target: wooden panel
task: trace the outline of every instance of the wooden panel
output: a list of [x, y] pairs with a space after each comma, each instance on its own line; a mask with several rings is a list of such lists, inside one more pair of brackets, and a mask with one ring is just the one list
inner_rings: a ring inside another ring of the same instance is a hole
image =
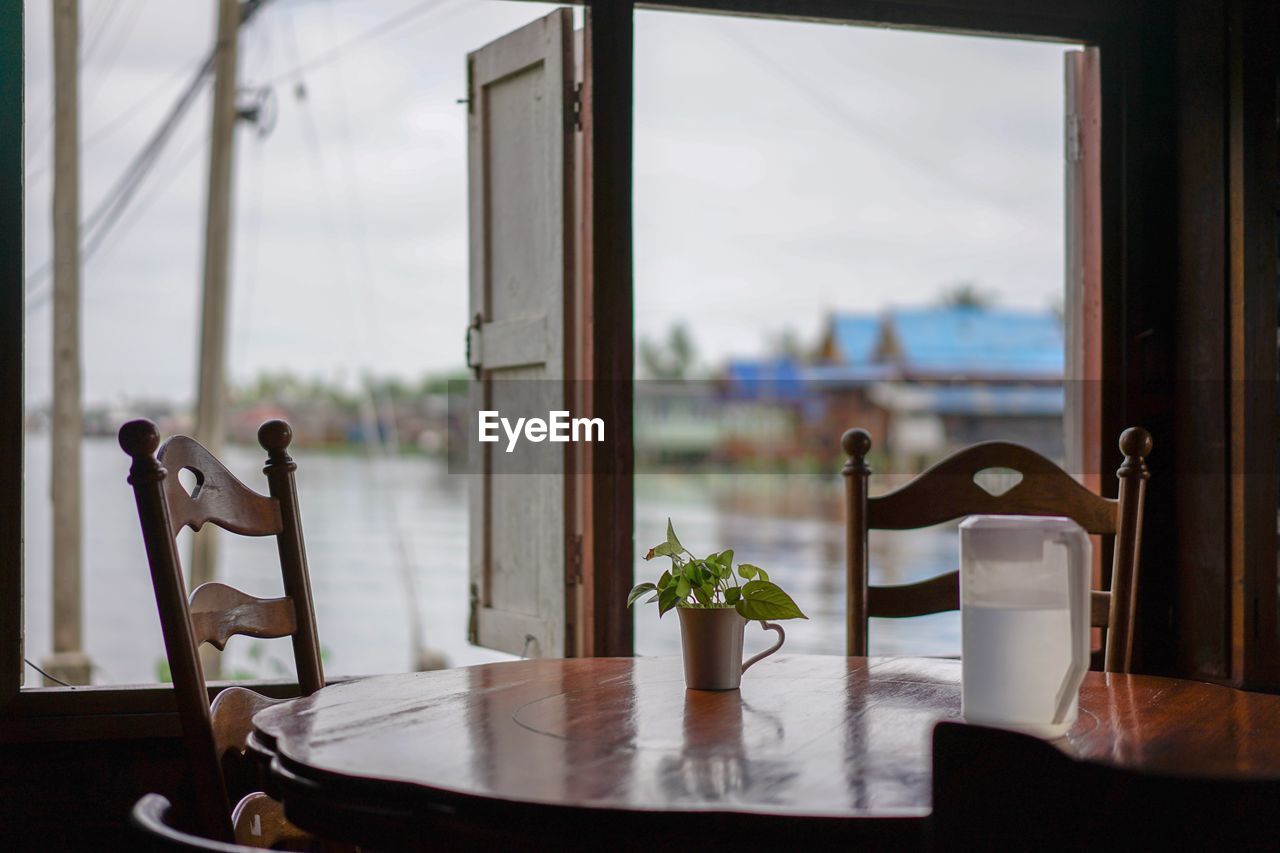
[[207, 642], [222, 651], [229, 637], [237, 634], [258, 638], [278, 638], [291, 635], [297, 628], [294, 602], [288, 597], [269, 599], [257, 598], [219, 582], [211, 582], [202, 585], [190, 594], [189, 603], [193, 634], [197, 646]]
[[1179, 138], [1178, 306], [1179, 310], [1178, 410], [1176, 441], [1180, 447], [1194, 447], [1196, 464], [1179, 473], [1184, 492], [1176, 506], [1179, 569], [1176, 581], [1176, 646], [1178, 671], [1189, 676], [1222, 679], [1229, 673], [1225, 626], [1229, 618], [1229, 434], [1227, 418], [1228, 384], [1225, 380], [1226, 318], [1223, 277], [1226, 266], [1226, 203], [1222, 169], [1207, 169], [1204, 164], [1224, 162], [1226, 121], [1222, 97], [1226, 86], [1222, 36], [1225, 18], [1221, 4], [1202, 0], [1182, 0], [1178, 6], [1180, 26], [1177, 48], [1177, 81], [1180, 93]]
[[[1153, 488], [1147, 498], [1145, 511], [1153, 535], [1144, 538], [1141, 564], [1151, 569], [1143, 575], [1136, 616], [1138, 644], [1135, 671], [1174, 672], [1172, 653], [1176, 647], [1172, 616], [1179, 532], [1173, 523], [1175, 496], [1187, 493], [1177, 475], [1198, 463], [1194, 446], [1169, 446], [1164, 441], [1176, 431], [1174, 371], [1182, 345], [1176, 323], [1178, 311], [1169, 286], [1177, 278], [1177, 209], [1175, 101], [1173, 50], [1174, 18], [1172, 4], [1146, 3], [1128, 10], [1142, 21], [1125, 30], [1116, 41], [1101, 43], [1103, 103], [1103, 371], [1103, 434], [1108, 437], [1133, 424], [1146, 428], [1158, 443], [1157, 462], [1152, 466]], [[1122, 459], [1105, 441], [1104, 470], [1112, 470]]]
[[645, 9], [692, 10], [829, 23], [847, 23], [990, 35], [1002, 35], [1078, 41], [1098, 40], [1103, 32], [1123, 22], [1122, 6], [1102, 0], [1082, 0], [1069, 4], [1047, 0], [1020, 2], [1016, 0], [646, 0], [635, 5]]
[[590, 253], [593, 277], [591, 343], [593, 370], [591, 388], [593, 414], [610, 426], [610, 440], [593, 450], [593, 531], [591, 557], [594, 655], [630, 655], [633, 650], [633, 615], [625, 608], [626, 593], [633, 584], [634, 544], [634, 449], [633, 444], [634, 300], [632, 223], [633, 173], [633, 70], [634, 40], [632, 3], [627, 0], [590, 2], [586, 52], [589, 64], [592, 184]]
[[[1096, 47], [1064, 52], [1065, 105], [1066, 277], [1064, 312], [1064, 433], [1065, 469], [1095, 494], [1104, 494], [1102, 464], [1102, 283], [1101, 108], [1100, 55]], [[1110, 587], [1110, 566], [1104, 570], [1104, 547], [1093, 548], [1092, 587], [1102, 589]], [[1095, 630], [1092, 643], [1096, 648], [1102, 636]]]
[[24, 379], [24, 248], [23, 163], [24, 27], [22, 0], [0, 0], [0, 401], [0, 493], [6, 496], [0, 507], [0, 707], [16, 696], [23, 679], [23, 580], [22, 576]]
[[1273, 3], [1259, 4], [1235, 0], [1228, 4], [1228, 149], [1231, 449], [1231, 674], [1234, 684], [1272, 688], [1280, 687], [1280, 652], [1277, 634], [1277, 475], [1277, 237], [1276, 201], [1278, 132], [1277, 41], [1280, 37], [1280, 12]]
[[[566, 374], [572, 371], [565, 343], [572, 335], [574, 240], [571, 11], [563, 8], [468, 55], [469, 92], [470, 291], [471, 313], [481, 321], [480, 352], [471, 354], [478, 380], [473, 385], [474, 406], [510, 417], [532, 417], [567, 408]], [[567, 479], [573, 472], [567, 445], [526, 444], [515, 453], [484, 443], [470, 496], [471, 526], [472, 641], [519, 655], [558, 656], [572, 652], [566, 628], [567, 537], [569, 529]]]

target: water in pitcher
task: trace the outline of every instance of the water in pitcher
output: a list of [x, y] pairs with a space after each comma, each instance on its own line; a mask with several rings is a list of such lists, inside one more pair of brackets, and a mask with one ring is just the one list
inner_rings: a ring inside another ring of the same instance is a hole
[[962, 623], [962, 652], [964, 671], [962, 694], [962, 712], [965, 719], [973, 723], [1023, 724], [1044, 735], [1055, 736], [1066, 731], [1077, 716], [1074, 705], [1063, 722], [1055, 726], [1044, 722], [1053, 719], [1059, 687], [1071, 663], [1071, 647], [1062, 639], [1071, 635], [1070, 609], [1061, 596], [1051, 596], [1052, 600], [1034, 600], [996, 605], [980, 602], [967, 602]]

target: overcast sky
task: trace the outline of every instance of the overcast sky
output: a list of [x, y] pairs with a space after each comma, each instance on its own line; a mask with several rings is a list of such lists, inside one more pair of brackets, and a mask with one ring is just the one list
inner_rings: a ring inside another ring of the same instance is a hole
[[[1003, 304], [1045, 308], [1061, 300], [1063, 270], [1062, 45], [643, 11], [636, 20], [636, 304], [638, 336], [659, 337], [676, 320], [694, 325], [704, 361], [759, 353], [788, 328], [811, 343], [831, 311], [864, 311], [929, 302], [958, 281], [972, 281]], [[279, 119], [268, 136], [245, 126], [238, 130], [233, 289], [228, 353], [234, 381], [276, 368], [349, 381], [367, 371], [408, 377], [460, 367], [467, 312], [465, 121], [465, 53], [552, 9], [544, 4], [490, 0], [274, 0], [241, 34], [241, 82], [274, 87]], [[90, 403], [140, 397], [192, 398], [194, 390], [209, 112], [205, 91], [116, 229], [83, 271], [85, 396]], [[214, 0], [82, 0], [82, 211], [87, 216], [155, 128], [209, 49], [213, 37]], [[27, 269], [34, 270], [49, 258], [51, 43], [47, 3], [27, 3]], [[49, 310], [46, 303], [27, 311], [28, 401], [33, 406], [49, 399]], [[404, 23], [361, 41], [360, 35], [402, 15]]]

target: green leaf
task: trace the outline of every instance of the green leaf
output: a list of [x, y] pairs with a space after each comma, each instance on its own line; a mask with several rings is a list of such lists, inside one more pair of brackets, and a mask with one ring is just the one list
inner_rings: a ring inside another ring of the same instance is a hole
[[703, 587], [695, 587], [692, 591], [697, 601], [705, 607], [710, 604], [710, 596], [705, 591]]
[[770, 581], [753, 580], [742, 587], [742, 598], [735, 605], [740, 615], [749, 620], [779, 620], [795, 618], [807, 619], [787, 593]]
[[657, 589], [662, 590], [666, 588], [670, 585], [672, 578], [670, 571], [665, 571], [657, 583]]
[[677, 598], [682, 600], [688, 597], [691, 590], [691, 583], [687, 577], [681, 577], [676, 588], [676, 594]]
[[655, 594], [644, 602], [645, 604], [652, 603], [656, 602], [660, 600], [660, 594]]
[[683, 578], [687, 580], [692, 584], [701, 582], [700, 574], [700, 570], [697, 564], [690, 562], [683, 567], [682, 574]]
[[758, 567], [748, 563], [743, 563], [738, 566], [737, 571], [740, 577], [746, 580], [750, 580], [755, 577], [755, 576], [759, 570]]
[[715, 589], [714, 585], [709, 582], [703, 584], [700, 588], [705, 594], [709, 599], [714, 595]]
[[627, 602], [627, 607], [631, 606], [646, 593], [655, 591], [658, 588], [652, 583], [642, 583], [635, 586], [630, 593]]
[[736, 587], [728, 587], [725, 591], [725, 600], [727, 604], [734, 604], [741, 598], [741, 588], [734, 586]]
[[673, 556], [680, 552], [672, 550], [669, 543], [663, 543], [649, 549], [644, 558], [646, 561], [657, 557], [666, 556]]
[[729, 549], [720, 553], [718, 561], [720, 565], [727, 569], [732, 567], [732, 562], [734, 554], [733, 549]]
[[675, 606], [681, 598], [670, 587], [659, 595], [659, 615], [660, 617]]
[[759, 580], [765, 581], [769, 581], [769, 576], [767, 572], [763, 569], [757, 567], [757, 576]]
[[684, 550], [674, 531], [672, 523], [669, 517], [667, 528], [667, 546], [671, 549], [671, 553], [679, 553]]

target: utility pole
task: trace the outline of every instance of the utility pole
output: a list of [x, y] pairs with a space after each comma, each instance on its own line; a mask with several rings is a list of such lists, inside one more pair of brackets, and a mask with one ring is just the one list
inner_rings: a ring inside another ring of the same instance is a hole
[[[241, 23], [240, 0], [217, 0], [217, 36], [213, 64], [214, 80], [203, 280], [202, 318], [196, 413], [196, 438], [216, 456], [220, 456], [224, 446], [226, 397], [225, 374], [225, 350], [229, 271], [237, 82], [236, 78], [238, 29]], [[191, 589], [216, 577], [216, 541], [213, 528], [205, 528], [194, 537], [191, 573]], [[216, 678], [219, 673], [218, 652], [205, 645], [201, 653], [206, 678]]]
[[53, 241], [52, 356], [51, 469], [53, 592], [53, 654], [43, 661], [43, 668], [57, 679], [74, 684], [89, 684], [91, 666], [82, 648], [81, 529], [81, 456], [82, 419], [81, 404], [79, 195], [78, 72], [78, 0], [54, 0], [53, 11], [54, 85], [53, 189], [52, 212]]

